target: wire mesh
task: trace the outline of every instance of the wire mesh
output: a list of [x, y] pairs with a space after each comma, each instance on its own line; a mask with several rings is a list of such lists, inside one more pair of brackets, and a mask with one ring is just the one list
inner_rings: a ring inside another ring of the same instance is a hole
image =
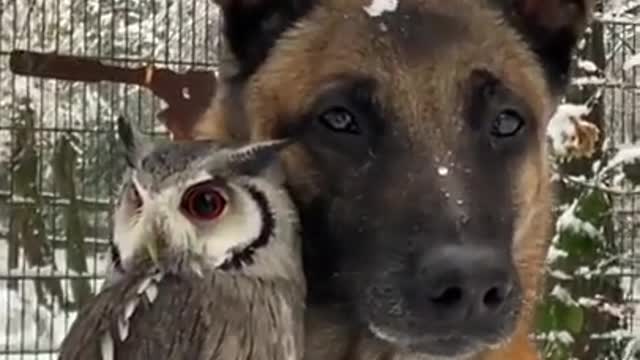
[[56, 349], [74, 318], [78, 309], [100, 285], [108, 240], [111, 235], [111, 206], [123, 164], [117, 153], [114, 131], [114, 121], [117, 115], [123, 115], [140, 126], [145, 133], [161, 136], [166, 135], [154, 117], [165, 104], [145, 88], [137, 85], [107, 82], [74, 82], [16, 75], [10, 71], [11, 51], [16, 49], [88, 57], [103, 64], [129, 68], [151, 65], [179, 72], [190, 70], [210, 70], [215, 69], [219, 30], [217, 9], [209, 0], [0, 0], [0, 359], [54, 359]]
[[[89, 57], [104, 64], [133, 69], [148, 64], [181, 72], [189, 70], [214, 70], [219, 52], [219, 28], [217, 8], [206, 0], [0, 0], [0, 359], [54, 359], [55, 351], [83, 302], [100, 286], [107, 246], [111, 233], [111, 212], [113, 196], [123, 164], [117, 153], [114, 132], [114, 118], [121, 114], [138, 123], [145, 132], [160, 136], [165, 135], [155, 118], [164, 103], [148, 89], [137, 85], [108, 82], [74, 82], [16, 75], [9, 69], [11, 51], [17, 49]], [[624, 62], [639, 50], [637, 42], [638, 25], [621, 22], [607, 22], [604, 29], [607, 54], [605, 103], [608, 131], [614, 143], [628, 143], [638, 140], [639, 109], [638, 71], [622, 72]], [[632, 259], [636, 258], [640, 200], [636, 195], [616, 199], [615, 216], [615, 240]], [[631, 304], [640, 304], [640, 292], [636, 264], [632, 264], [630, 271], [620, 275], [626, 290], [625, 299]], [[630, 323], [631, 330], [640, 326], [640, 316]]]
[[[605, 106], [606, 132], [612, 144], [619, 148], [637, 142], [640, 134], [640, 72], [636, 69], [626, 69], [625, 65], [636, 53], [640, 52], [638, 37], [640, 25], [626, 21], [608, 21], [603, 23], [604, 27], [604, 40], [606, 57], [604, 102]], [[615, 197], [613, 210], [614, 228], [614, 240], [620, 250], [620, 257], [626, 260], [626, 266], [615, 276], [619, 276], [626, 304], [633, 310], [627, 317], [627, 334], [637, 338], [640, 328], [640, 276], [638, 259], [640, 248], [640, 243], [638, 237], [638, 230], [640, 223], [640, 195], [631, 191], [629, 195]]]

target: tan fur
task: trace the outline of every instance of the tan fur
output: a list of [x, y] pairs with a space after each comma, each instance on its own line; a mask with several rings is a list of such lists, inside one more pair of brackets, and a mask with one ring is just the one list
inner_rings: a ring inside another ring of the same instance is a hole
[[[557, 101], [546, 86], [542, 70], [532, 53], [525, 49], [518, 34], [505, 24], [500, 14], [483, 7], [480, 0], [407, 0], [417, 7], [464, 19], [467, 29], [461, 33], [454, 47], [444, 47], [433, 53], [401, 54], [406, 50], [396, 46], [382, 27], [372, 27], [361, 8], [369, 2], [356, 0], [326, 0], [293, 29], [288, 30], [279, 41], [278, 50], [270, 55], [248, 84], [245, 101], [251, 141], [278, 137], [284, 125], [278, 121], [298, 118], [292, 115], [304, 113], [316, 95], [336, 77], [342, 74], [367, 74], [386, 84], [377, 95], [380, 103], [392, 106], [409, 131], [410, 144], [417, 156], [424, 150], [421, 145], [428, 138], [432, 155], [447, 165], [448, 151], [458, 139], [461, 124], [445, 127], [431, 118], [459, 118], [462, 110], [457, 105], [463, 94], [453, 84], [467, 74], [462, 69], [481, 66], [493, 72], [514, 91], [528, 102], [540, 129], [544, 129]], [[528, 336], [533, 329], [534, 304], [542, 286], [543, 265], [551, 230], [551, 193], [544, 146], [544, 131], [540, 131], [540, 148], [530, 153], [522, 164], [517, 188], [512, 189], [523, 211], [517, 222], [514, 244], [516, 264], [525, 292], [525, 305], [515, 335], [500, 348], [473, 358], [479, 360], [538, 359], [537, 351]], [[406, 356], [341, 324], [340, 316], [328, 309], [309, 309], [307, 332], [308, 336], [307, 352], [309, 360], [332, 359], [340, 360], [375, 359], [409, 360], [418, 358]], [[311, 160], [302, 146], [294, 145], [286, 153], [284, 158], [292, 189], [304, 203], [323, 188], [323, 174], [315, 173]], [[227, 100], [224, 90], [194, 132], [194, 137], [235, 138], [242, 136], [233, 132], [227, 123], [236, 109]]]

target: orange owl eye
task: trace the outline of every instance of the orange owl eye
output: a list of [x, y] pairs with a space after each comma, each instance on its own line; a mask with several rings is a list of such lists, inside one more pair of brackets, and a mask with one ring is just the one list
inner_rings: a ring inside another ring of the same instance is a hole
[[225, 198], [217, 187], [209, 182], [205, 182], [193, 186], [186, 191], [183, 197], [181, 206], [183, 211], [190, 217], [197, 220], [211, 221], [219, 217], [225, 209], [227, 202]]

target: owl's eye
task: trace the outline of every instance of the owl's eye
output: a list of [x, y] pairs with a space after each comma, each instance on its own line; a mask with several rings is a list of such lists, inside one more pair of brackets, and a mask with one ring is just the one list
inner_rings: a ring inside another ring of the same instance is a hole
[[188, 189], [183, 196], [181, 208], [188, 216], [197, 220], [213, 220], [219, 217], [225, 209], [227, 202], [225, 198], [218, 187], [206, 181], [205, 183], [197, 184]]
[[141, 207], [143, 203], [142, 199], [138, 191], [134, 185], [129, 186], [128, 194], [128, 198], [129, 202], [133, 207], [137, 209]]

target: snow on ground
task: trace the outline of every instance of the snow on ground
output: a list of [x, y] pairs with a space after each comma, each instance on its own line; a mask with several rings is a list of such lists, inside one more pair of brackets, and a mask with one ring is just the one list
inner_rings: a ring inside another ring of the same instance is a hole
[[[36, 291], [33, 280], [21, 280], [16, 290], [8, 288], [6, 280], [0, 280], [0, 352], [8, 350], [13, 351], [46, 352], [57, 348], [77, 315], [76, 311], [66, 311], [57, 307], [52, 310], [37, 303]], [[23, 265], [24, 258], [20, 256], [17, 271], [7, 272], [8, 261], [7, 257], [8, 251], [6, 240], [0, 240], [0, 273], [4, 276], [11, 274], [18, 278], [22, 269], [27, 273], [49, 274], [47, 268], [30, 268]], [[87, 257], [87, 264], [91, 274], [95, 268], [99, 274], [106, 265], [104, 257], [98, 257], [97, 261], [92, 257]], [[65, 274], [65, 252], [58, 249], [55, 253], [56, 264], [58, 268], [57, 275]], [[2, 359], [49, 359], [49, 354], [40, 354], [32, 357], [0, 357]], [[66, 296], [73, 298], [69, 280], [62, 280], [61, 284]], [[90, 281], [89, 282], [94, 293], [103, 281]]]
[[60, 343], [76, 316], [76, 312], [51, 311], [35, 302], [35, 294], [22, 293], [18, 291], [5, 288], [0, 291], [0, 305], [5, 306], [5, 311], [0, 312], [0, 326], [4, 334], [4, 343], [0, 343], [0, 349], [17, 350], [25, 349], [34, 350], [39, 349], [44, 350], [55, 349]]

